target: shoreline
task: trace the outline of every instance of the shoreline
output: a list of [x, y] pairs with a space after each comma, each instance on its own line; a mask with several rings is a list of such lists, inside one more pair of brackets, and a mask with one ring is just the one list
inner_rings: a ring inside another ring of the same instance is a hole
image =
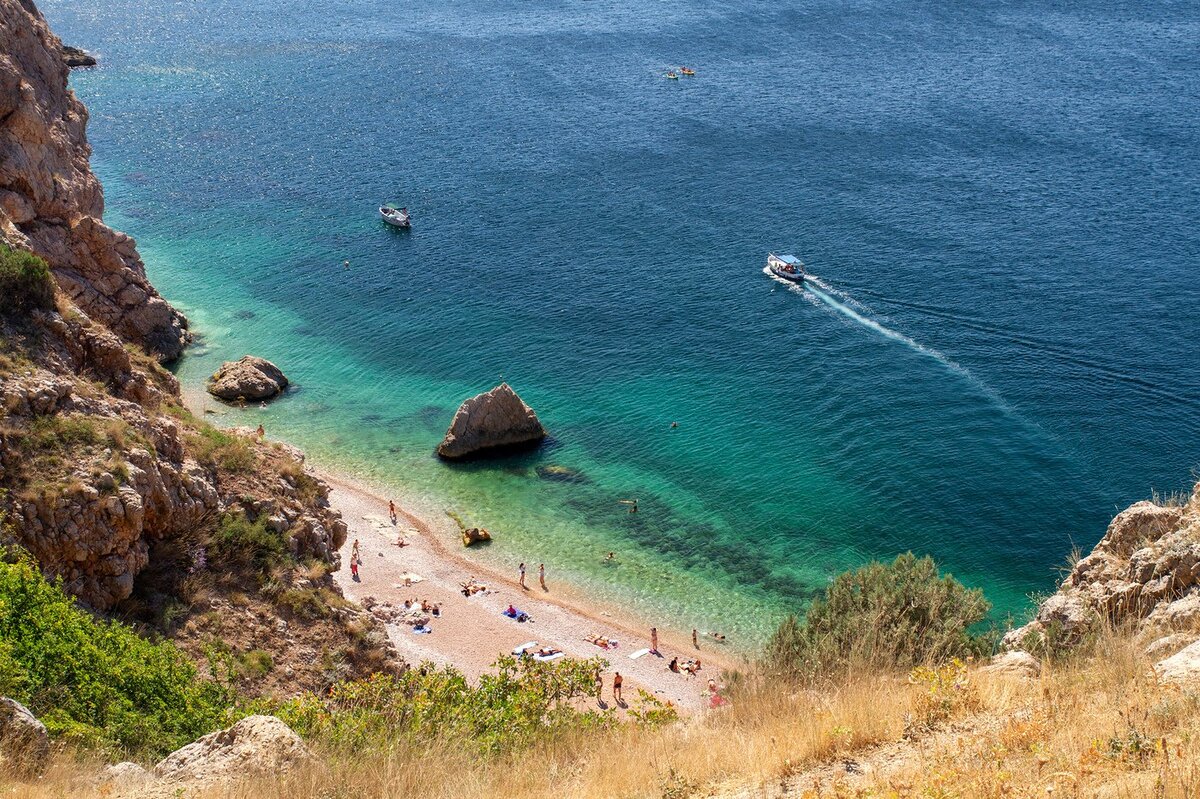
[[[443, 606], [443, 614], [429, 625], [437, 630], [460, 620], [467, 635], [413, 635], [407, 625], [384, 622], [400, 656], [413, 665], [425, 660], [454, 667], [475, 680], [499, 657], [530, 638], [563, 650], [570, 657], [604, 657], [611, 666], [604, 671], [605, 697], [611, 696], [612, 671], [621, 671], [626, 680], [626, 699], [634, 697], [640, 688], [684, 711], [698, 711], [705, 703], [697, 690], [725, 670], [744, 669], [751, 664], [751, 653], [701, 634], [699, 651], [692, 646], [690, 632], [659, 625], [659, 649], [665, 656], [646, 655], [635, 661], [626, 656], [648, 646], [651, 621], [625, 607], [598, 599], [573, 583], [558, 581], [550, 564], [546, 591], [537, 586], [537, 564], [528, 563], [527, 590], [521, 591], [515, 576], [459, 550], [458, 531], [448, 518], [442, 524], [412, 511], [413, 501], [403, 487], [394, 488], [399, 524], [387, 522], [389, 496], [394, 487], [385, 487], [341, 468], [328, 468], [305, 455], [305, 468], [330, 485], [330, 506], [340, 511], [350, 531], [341, 552], [344, 565], [332, 576], [347, 598], [361, 605], [366, 598], [399, 606], [405, 598], [427, 598]], [[181, 385], [183, 404], [203, 420], [205, 408], [218, 407], [202, 389]], [[670, 656], [698, 657], [704, 665], [695, 679], [668, 671], [665, 664]], [[534, 616], [535, 626], [520, 626], [498, 614], [510, 602]], [[356, 582], [349, 573], [350, 550], [356, 538], [362, 543], [362, 582]], [[489, 585], [487, 596], [466, 598], [458, 590], [459, 584], [472, 577]], [[620, 641], [616, 650], [603, 650], [583, 640], [583, 630]], [[399, 581], [413, 567], [430, 574], [411, 587], [404, 588]], [[403, 532], [407, 545], [397, 548], [394, 538]], [[494, 614], [478, 611], [499, 604]], [[487, 546], [503, 548], [502, 538]]]

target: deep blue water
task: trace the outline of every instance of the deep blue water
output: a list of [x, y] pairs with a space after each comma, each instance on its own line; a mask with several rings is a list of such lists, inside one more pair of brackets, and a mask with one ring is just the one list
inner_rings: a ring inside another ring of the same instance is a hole
[[[1183, 489], [1200, 459], [1200, 6], [1192, 3], [654, 2], [647, 0], [300, 4], [253, 0], [46, 2], [43, 9], [64, 40], [99, 52], [102, 68], [74, 73], [73, 86], [91, 109], [95, 167], [106, 185], [110, 222], [138, 237], [152, 280], [191, 317], [203, 340], [178, 368], [193, 388], [222, 361], [253, 351], [282, 365], [300, 389], [271, 408], [226, 413], [222, 423], [257, 423], [308, 448], [317, 458], [416, 497], [429, 514], [450, 508], [499, 532], [490, 560], [547, 562], [553, 573], [678, 624], [718, 626], [755, 639], [786, 609], [799, 607], [838, 570], [910, 549], [930, 555], [995, 601], [999, 614], [1023, 612], [1029, 592], [1049, 589], [1072, 544], [1090, 547], [1116, 509], [1151, 492]], [[555, 437], [544, 452], [510, 461], [453, 469], [430, 457], [458, 402], [504, 376], [535, 407]], [[801, 292], [761, 273], [769, 249], [798, 253], [821, 282]], [[389, 199], [412, 207], [417, 227], [408, 235], [382, 228], [373, 207]], [[552, 463], [580, 469], [587, 483], [547, 482], [534, 469]], [[698, 76], [665, 81], [663, 71], [684, 63]], [[619, 568], [599, 563], [608, 549], [621, 551]], [[638, 497], [641, 513], [629, 515], [618, 499]]]

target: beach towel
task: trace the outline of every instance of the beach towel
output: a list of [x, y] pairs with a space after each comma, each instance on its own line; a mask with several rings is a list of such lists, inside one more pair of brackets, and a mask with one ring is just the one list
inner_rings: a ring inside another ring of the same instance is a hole
[[400, 575], [400, 583], [394, 585], [394, 588], [410, 587], [413, 584], [424, 581], [423, 577], [414, 573], [405, 573]]
[[647, 654], [651, 651], [649, 648], [645, 648], [632, 653], [628, 656], [631, 660], [635, 660]]
[[412, 627], [412, 634], [428, 634], [432, 633], [432, 629], [426, 626], [420, 625]]
[[514, 614], [507, 613], [507, 609], [501, 612], [502, 615], [508, 618], [514, 619], [519, 622], [531, 621], [531, 617], [518, 609], [516, 609]]
[[540, 662], [548, 662], [565, 656], [564, 652], [559, 652], [549, 655], [534, 655], [533, 659]]
[[511, 653], [515, 656], [520, 656], [526, 653], [526, 651], [539, 645], [537, 641], [529, 641], [513, 649]]

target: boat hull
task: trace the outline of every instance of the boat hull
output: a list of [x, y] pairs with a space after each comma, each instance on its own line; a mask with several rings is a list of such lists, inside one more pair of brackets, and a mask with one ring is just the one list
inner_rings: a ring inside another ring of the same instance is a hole
[[785, 280], [799, 284], [805, 283], [805, 273], [790, 273], [771, 265], [770, 270], [773, 275]]
[[402, 216], [396, 214], [386, 213], [382, 208], [379, 213], [380, 219], [385, 223], [393, 227], [407, 229], [411, 227], [411, 218], [406, 214]]

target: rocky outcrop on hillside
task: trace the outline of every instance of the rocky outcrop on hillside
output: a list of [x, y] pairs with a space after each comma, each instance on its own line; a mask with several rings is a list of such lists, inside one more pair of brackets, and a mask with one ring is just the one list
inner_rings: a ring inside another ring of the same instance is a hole
[[1119, 626], [1129, 622], [1150, 633], [1194, 632], [1200, 636], [1200, 484], [1187, 503], [1180, 505], [1160, 505], [1142, 500], [1117, 515], [1090, 554], [1077, 562], [1056, 593], [1041, 604], [1033, 620], [1005, 636], [1005, 645], [1011, 648], [1033, 646], [1048, 640], [1068, 646], [1103, 620]]
[[[0, 303], [0, 542], [28, 549], [44, 572], [97, 612], [114, 611], [171, 636], [182, 649], [204, 665], [216, 641], [226, 657], [246, 656], [235, 672], [240, 688], [252, 693], [286, 694], [327, 688], [333, 681], [402, 668], [380, 624], [345, 600], [332, 578], [348, 528], [328, 503], [328, 486], [306, 470], [301, 453], [252, 433], [219, 431], [192, 417], [181, 405], [179, 383], [158, 364], [179, 354], [186, 340], [185, 322], [149, 285], [132, 240], [102, 225], [101, 188], [89, 169], [85, 110], [68, 89], [63, 50], [30, 0], [0, 0], [0, 242], [44, 256], [58, 285], [49, 302]], [[29, 274], [7, 283], [16, 291], [49, 289]], [[28, 269], [29, 261], [15, 258], [0, 249], [7, 269]]]
[[272, 716], [254, 715], [243, 719], [227, 729], [212, 733], [170, 754], [154, 767], [153, 776], [166, 781], [210, 783], [266, 775], [279, 775], [310, 760], [313, 756], [299, 736], [280, 720]]
[[146, 278], [144, 266], [132, 239], [102, 223], [104, 203], [101, 186], [89, 167], [90, 148], [86, 138], [87, 111], [68, 87], [68, 69], [63, 47], [31, 1], [0, 0], [0, 241], [36, 252], [48, 261], [61, 288], [84, 313], [163, 360], [177, 359], [187, 340], [186, 319], [157, 294]]
[[346, 538], [346, 525], [328, 505], [326, 484], [304, 473], [302, 464], [292, 453], [252, 443], [248, 437], [226, 444], [262, 466], [223, 472], [219, 459], [200, 462], [189, 450], [200, 441], [174, 418], [153, 409], [175, 399], [176, 383], [170, 375], [157, 369], [158, 384], [135, 364], [130, 353], [107, 332], [79, 316], [69, 321], [54, 313], [38, 321], [39, 344], [34, 360], [0, 380], [0, 399], [7, 423], [0, 435], [0, 484], [10, 487], [9, 516], [21, 544], [35, 556], [48, 575], [62, 578], [66, 589], [97, 610], [107, 609], [129, 596], [155, 542], [189, 533], [219, 513], [236, 511], [253, 520], [261, 517], [275, 533], [286, 536], [292, 554], [337, 565], [337, 550]]
[[503, 383], [492, 390], [469, 399], [462, 404], [456, 413], [445, 437], [437, 451], [441, 457], [451, 459], [467, 457], [487, 450], [536, 444], [544, 439], [547, 434], [533, 410], [523, 402], [511, 387]]
[[23, 774], [38, 774], [44, 769], [50, 751], [48, 730], [24, 705], [9, 698], [0, 698], [0, 768], [12, 773]]
[[275, 364], [257, 356], [247, 355], [235, 362], [225, 362], [216, 373], [211, 376], [207, 385], [207, 391], [214, 396], [229, 402], [243, 400], [254, 401], [269, 400], [281, 394], [288, 388], [289, 380]]

